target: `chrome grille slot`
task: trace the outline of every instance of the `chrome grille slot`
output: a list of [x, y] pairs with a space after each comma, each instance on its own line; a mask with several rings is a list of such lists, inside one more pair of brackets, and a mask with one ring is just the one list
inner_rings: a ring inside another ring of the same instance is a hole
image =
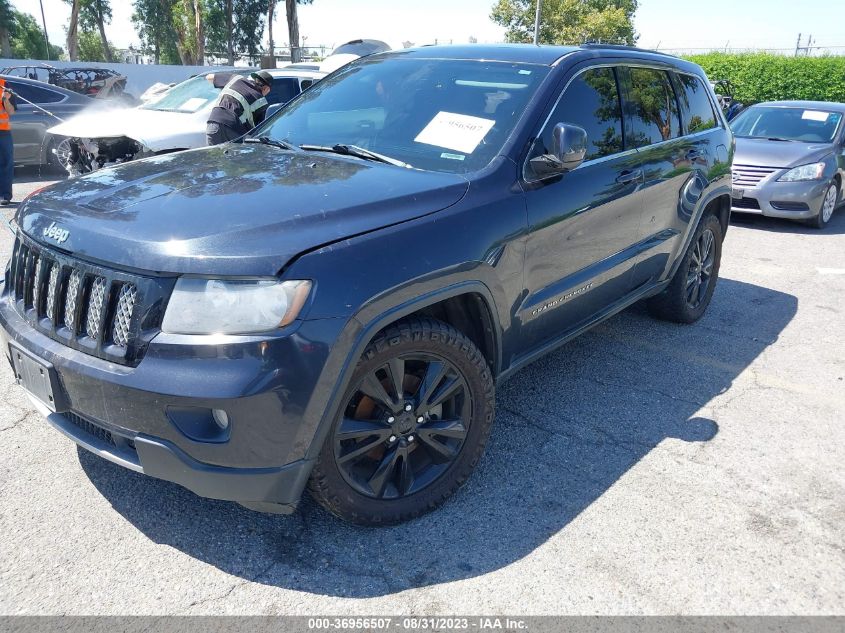
[[734, 164], [732, 167], [733, 186], [738, 187], [754, 187], [767, 177], [780, 170], [780, 168], [776, 167], [755, 166]]
[[83, 275], [77, 270], [73, 270], [70, 275], [67, 284], [65, 303], [64, 320], [65, 325], [72, 334], [76, 333], [78, 299], [83, 289]]
[[92, 339], [97, 340], [101, 330], [101, 325], [105, 304], [106, 286], [106, 282], [105, 278], [97, 276], [92, 283], [88, 302], [86, 324], [86, 333]]
[[175, 283], [175, 277], [144, 277], [87, 262], [40, 244], [19, 233], [14, 247], [4, 300], [9, 299], [19, 313], [32, 327], [67, 346], [110, 361], [132, 365], [139, 361], [150, 339], [158, 333], [165, 303]]
[[119, 291], [117, 305], [115, 311], [113, 330], [113, 340], [116, 345], [120, 347], [125, 347], [129, 341], [130, 331], [130, 327], [137, 296], [137, 289], [131, 284], [124, 284]]

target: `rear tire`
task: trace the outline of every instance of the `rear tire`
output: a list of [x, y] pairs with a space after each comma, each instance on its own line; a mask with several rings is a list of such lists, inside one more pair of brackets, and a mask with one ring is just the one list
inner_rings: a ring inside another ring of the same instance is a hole
[[705, 312], [711, 300], [717, 282], [720, 265], [722, 241], [722, 228], [718, 219], [712, 214], [707, 214], [702, 220], [697, 228], [687, 252], [668, 287], [660, 294], [648, 300], [648, 308], [652, 316], [663, 320], [688, 324], [697, 321]]
[[839, 200], [839, 189], [835, 181], [828, 186], [822, 199], [821, 206], [817, 215], [808, 221], [808, 225], [817, 229], [822, 229], [826, 227], [833, 214]]
[[329, 511], [348, 522], [370, 526], [396, 524], [419, 516], [440, 506], [468, 479], [483, 453], [494, 415], [494, 386], [491, 371], [482, 353], [469, 339], [453, 327], [431, 318], [412, 318], [389, 327], [367, 346], [351, 379], [341, 407], [318, 458], [308, 485], [312, 496]]

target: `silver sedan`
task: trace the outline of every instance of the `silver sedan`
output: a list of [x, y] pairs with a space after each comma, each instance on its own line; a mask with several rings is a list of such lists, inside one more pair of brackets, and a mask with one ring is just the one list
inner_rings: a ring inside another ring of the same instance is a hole
[[752, 213], [803, 221], [817, 228], [824, 228], [843, 199], [843, 185], [845, 175], [845, 104], [803, 101], [783, 101], [757, 104], [740, 113], [730, 124], [736, 138], [736, 150], [732, 170], [734, 196], [732, 206], [733, 212]]

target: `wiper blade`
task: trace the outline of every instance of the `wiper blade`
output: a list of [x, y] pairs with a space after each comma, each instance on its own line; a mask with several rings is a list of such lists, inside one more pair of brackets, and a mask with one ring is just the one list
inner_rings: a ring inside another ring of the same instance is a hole
[[304, 144], [299, 147], [307, 151], [320, 151], [331, 152], [343, 155], [348, 155], [353, 156], [367, 160], [384, 163], [406, 168], [410, 168], [413, 166], [400, 160], [354, 145], [336, 144], [332, 146], [312, 145]]
[[262, 136], [258, 137], [253, 137], [245, 138], [243, 142], [246, 143], [260, 143], [265, 145], [269, 145], [283, 149], [294, 151], [300, 151], [300, 148], [293, 144], [285, 140], [274, 139], [267, 136]]

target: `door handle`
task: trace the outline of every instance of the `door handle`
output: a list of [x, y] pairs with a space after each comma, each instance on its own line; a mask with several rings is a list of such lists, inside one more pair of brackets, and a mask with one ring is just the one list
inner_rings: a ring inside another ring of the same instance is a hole
[[638, 169], [636, 170], [625, 170], [619, 174], [619, 176], [615, 179], [617, 183], [622, 184], [629, 184], [642, 178], [643, 172]]

